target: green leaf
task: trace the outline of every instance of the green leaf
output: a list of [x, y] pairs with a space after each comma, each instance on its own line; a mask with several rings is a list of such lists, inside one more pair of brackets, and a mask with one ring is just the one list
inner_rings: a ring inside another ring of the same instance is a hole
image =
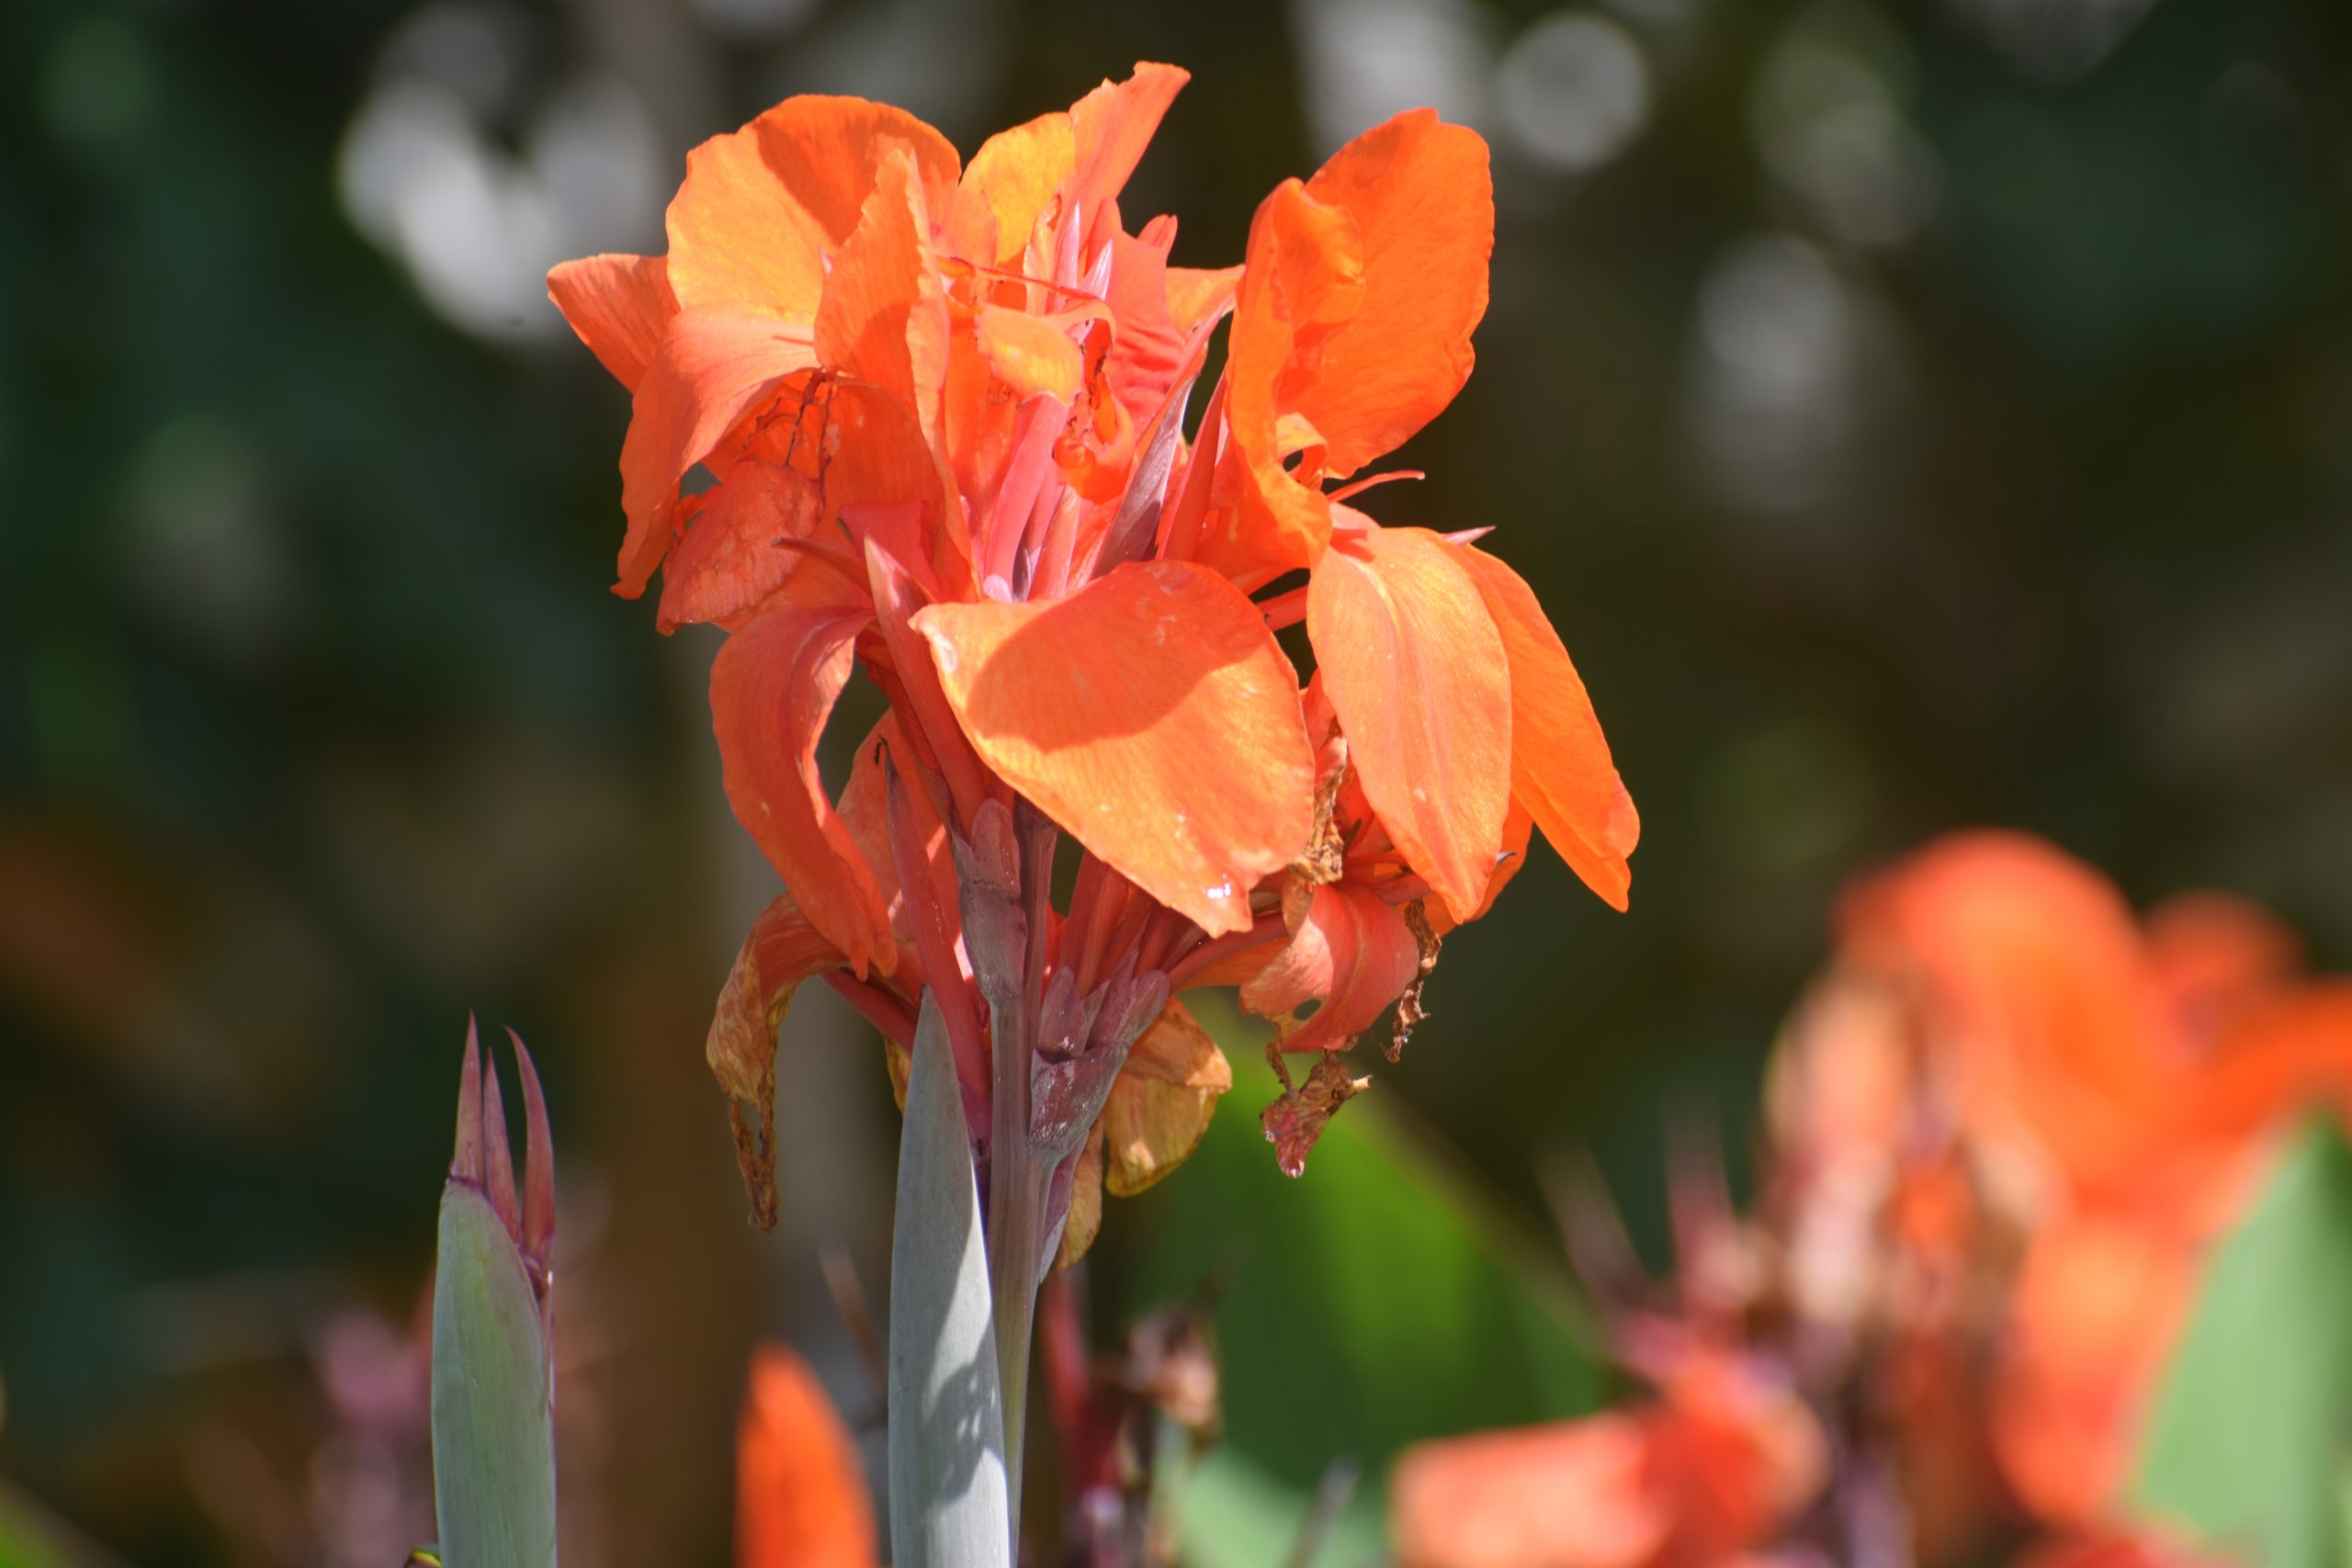
[[1002, 1420], [989, 1272], [968, 1138], [950, 1049], [937, 1005], [926, 995], [912, 1053], [900, 1147], [891, 1269], [888, 1358], [889, 1501], [893, 1560], [899, 1568], [1010, 1568], [1012, 1543]]
[[2352, 1452], [2352, 1151], [2331, 1127], [2316, 1127], [2289, 1148], [2257, 1203], [2211, 1261], [2191, 1319], [2155, 1401], [2129, 1495], [2135, 1508], [2219, 1547], [2240, 1550], [2269, 1568], [2341, 1568], [2351, 1562], [2341, 1493], [2347, 1452]]
[[434, 1305], [431, 1404], [438, 1545], [447, 1568], [554, 1568], [556, 1554], [556, 1483], [548, 1359], [538, 1307], [521, 1258], [492, 1204], [472, 1187], [453, 1182], [444, 1189]]
[[0, 1568], [77, 1568], [98, 1562], [97, 1554], [79, 1550], [68, 1529], [36, 1503], [0, 1480]]
[[[1286, 1517], [1300, 1517], [1328, 1462], [1343, 1454], [1358, 1461], [1363, 1479], [1335, 1538], [1358, 1520], [1383, 1517], [1387, 1467], [1407, 1444], [1425, 1438], [1579, 1416], [1598, 1407], [1602, 1380], [1578, 1325], [1566, 1271], [1544, 1245], [1516, 1238], [1405, 1119], [1393, 1089], [1375, 1071], [1373, 1089], [1341, 1107], [1296, 1181], [1280, 1175], [1258, 1116], [1279, 1090], [1241, 1020], [1211, 1005], [1195, 1010], [1234, 1063], [1236, 1081], [1193, 1157], [1147, 1195], [1110, 1206], [1103, 1232], [1108, 1275], [1121, 1287], [1106, 1324], [1212, 1287], [1227, 1422], [1219, 1455], [1248, 1461], [1249, 1482], [1204, 1471], [1209, 1499], [1276, 1488]], [[1231, 1562], [1277, 1563], [1290, 1547], [1285, 1534]]]
[[[1276, 1481], [1228, 1443], [1212, 1450], [1182, 1487], [1178, 1514], [1178, 1549], [1182, 1562], [1223, 1568], [1276, 1568], [1291, 1561], [1312, 1505], [1311, 1496]], [[1321, 1538], [1306, 1568], [1348, 1568], [1382, 1560], [1385, 1551], [1385, 1523], [1378, 1502], [1360, 1489]]]

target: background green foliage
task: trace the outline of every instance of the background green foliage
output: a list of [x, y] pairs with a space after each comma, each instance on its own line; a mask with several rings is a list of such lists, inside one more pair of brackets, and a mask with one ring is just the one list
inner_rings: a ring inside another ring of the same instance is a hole
[[2335, 1568], [2352, 1554], [2352, 1154], [2334, 1129], [2315, 1127], [2282, 1157], [2261, 1199], [2210, 1267], [2190, 1324], [2149, 1425], [2131, 1495], [2148, 1512], [2279, 1568]]
[[[566, 1164], [565, 1498], [613, 1562], [723, 1561], [729, 1418], [752, 1336], [784, 1331], [812, 1349], [853, 1413], [872, 1404], [809, 1261], [820, 1235], [839, 1235], [877, 1287], [887, 1249], [890, 1105], [871, 1041], [818, 999], [796, 1012], [786, 1050], [785, 1235], [762, 1246], [746, 1232], [699, 1039], [735, 940], [773, 886], [721, 804], [699, 691], [711, 638], [654, 637], [649, 609], [608, 597], [625, 399], [582, 354], [497, 298], [458, 310], [337, 192], [358, 126], [423, 82], [476, 152], [537, 173], [549, 115], [617, 86], [662, 187], [689, 143], [808, 86], [898, 98], [969, 146], [1146, 55], [1195, 71], [1127, 206], [1183, 214], [1179, 260], [1229, 262], [1263, 190], [1313, 166], [1352, 103], [1463, 83], [1498, 147], [1501, 231], [1479, 370], [1454, 411], [1399, 460], [1433, 477], [1367, 498], [1383, 519], [1481, 526], [1537, 586], [1587, 674], [1646, 824], [1632, 915], [1610, 916], [1542, 852], [1491, 920], [1450, 941], [1427, 1024], [1377, 1093], [1411, 1108], [1510, 1234], [1538, 1234], [1537, 1162], [1585, 1143], [1655, 1245], [1662, 1114], [1696, 1109], [1744, 1142], [1757, 1066], [1850, 871], [1948, 825], [1993, 821], [2040, 830], [2116, 872], [2135, 897], [2222, 884], [2279, 907], [2339, 965], [2352, 941], [2352, 267], [2346, 266], [2352, 12], [2324, 0], [2004, 7], [1979, 0], [1638, 0], [1581, 8], [1634, 50], [1645, 87], [1636, 135], [1581, 173], [1532, 154], [1495, 84], [1550, 6], [1414, 0], [1107, 7], [1047, 0], [414, 6], [411, 0], [14, 0], [0, 35], [0, 1473], [141, 1563], [387, 1561], [313, 1542], [321, 1476], [410, 1476], [395, 1340], [414, 1322], [447, 1138], [447, 1085], [468, 1005], [539, 1041]], [[1591, 1388], [1470, 1280], [1498, 1266], [1348, 1134], [1295, 1188], [1250, 1163], [1246, 1090], [1200, 1163], [1150, 1201], [1111, 1205], [1110, 1300], [1137, 1301], [1224, 1266], [1236, 1453], [1289, 1484], [1310, 1483], [1336, 1431], [1363, 1421], [1372, 1459], [1409, 1431], [1574, 1408]], [[660, 243], [613, 161], [564, 186], [602, 247]], [[1387, 1240], [1363, 1214], [1389, 1213], [1427, 1269], [1306, 1310], [1300, 1265], [1356, 1280]], [[1406, 1347], [1444, 1379], [1381, 1387], [1329, 1369]], [[2113, 17], [2101, 47], [2016, 33], [2019, 16]]]

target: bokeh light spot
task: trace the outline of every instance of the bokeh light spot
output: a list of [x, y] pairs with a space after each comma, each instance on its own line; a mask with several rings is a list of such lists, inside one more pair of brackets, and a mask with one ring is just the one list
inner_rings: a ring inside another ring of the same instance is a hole
[[1497, 85], [1504, 118], [1516, 141], [1530, 155], [1557, 169], [1578, 173], [1600, 166], [1615, 157], [1639, 135], [1648, 121], [1651, 96], [1648, 67], [1641, 50], [1622, 26], [1592, 13], [1562, 11], [1533, 24], [1510, 48], [1500, 67]]

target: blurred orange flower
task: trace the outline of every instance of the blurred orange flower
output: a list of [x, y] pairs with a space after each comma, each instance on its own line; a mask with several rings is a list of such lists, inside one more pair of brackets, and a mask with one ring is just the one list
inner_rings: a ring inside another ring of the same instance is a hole
[[739, 1427], [737, 1487], [737, 1562], [740, 1568], [878, 1568], [879, 1553], [874, 1506], [856, 1445], [809, 1366], [788, 1348], [766, 1344], [753, 1355]]
[[[1778, 1053], [1771, 1100], [1781, 1166], [1774, 1203], [1792, 1238], [1790, 1289], [1800, 1310], [1857, 1336], [1890, 1327], [1949, 1358], [1987, 1357], [1980, 1419], [2013, 1504], [2051, 1525], [2092, 1528], [2111, 1517], [2154, 1390], [2213, 1243], [2244, 1212], [2283, 1133], [2307, 1110], [2352, 1105], [2352, 987], [2303, 977], [2293, 937], [2258, 907], [2221, 894], [2188, 894], [2139, 919], [2103, 876], [2048, 844], [2016, 834], [1975, 831], [1941, 840], [1857, 888], [1843, 907], [1838, 960]], [[1935, 1416], [1892, 1406], [1920, 1475], [1960, 1476], [1968, 1469], [1928, 1458], [1955, 1440], [1949, 1407]], [[1999, 1505], [1984, 1495], [1925, 1510], [1922, 1518], [1982, 1520]]]
[[1695, 1568], [1736, 1562], [1768, 1543], [1818, 1492], [1828, 1472], [1828, 1452], [1818, 1425], [1786, 1382], [1732, 1354], [1698, 1348], [1679, 1359], [1656, 1404], [1546, 1427], [1482, 1434], [1419, 1445], [1401, 1458], [1391, 1481], [1392, 1540], [1404, 1568]]

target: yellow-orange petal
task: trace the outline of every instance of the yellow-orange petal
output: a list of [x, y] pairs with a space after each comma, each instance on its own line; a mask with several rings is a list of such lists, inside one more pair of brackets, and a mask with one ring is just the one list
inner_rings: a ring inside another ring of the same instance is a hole
[[858, 1446], [809, 1367], [789, 1348], [767, 1344], [755, 1350], [739, 1427], [738, 1447], [736, 1562], [739, 1568], [877, 1568], [879, 1537]]
[[1070, 115], [1057, 111], [993, 135], [980, 147], [966, 169], [947, 210], [946, 233], [951, 249], [967, 260], [1018, 270], [1038, 223], [1073, 171], [1077, 152]]
[[1639, 816], [1613, 765], [1610, 749], [1581, 678], [1528, 583], [1502, 561], [1469, 547], [1448, 547], [1471, 574], [1501, 636], [1510, 671], [1512, 727], [1510, 779], [1513, 795], [1526, 807], [1550, 843], [1591, 890], [1618, 910], [1627, 908], [1631, 876], [1628, 860], [1639, 839]]
[[607, 254], [560, 263], [548, 273], [548, 295], [580, 339], [621, 384], [633, 391], [650, 365], [667, 322], [678, 309], [669, 286], [665, 258]]
[[1084, 361], [1079, 345], [1069, 334], [1067, 317], [1036, 315], [1015, 309], [989, 305], [978, 310], [975, 322], [978, 346], [988, 361], [993, 377], [1012, 388], [1017, 399], [1046, 392], [1066, 404], [1074, 400], [1084, 380]]
[[1486, 311], [1494, 217], [1487, 146], [1475, 130], [1440, 121], [1432, 109], [1401, 114], [1342, 147], [1306, 186], [1306, 195], [1351, 214], [1361, 240], [1363, 291], [1361, 309], [1321, 343], [1315, 370], [1293, 406], [1324, 434], [1328, 472], [1340, 479], [1402, 444], [1446, 406], [1469, 377], [1474, 360], [1470, 336]]
[[1191, 334], [1231, 308], [1244, 269], [1240, 265], [1210, 270], [1170, 265], [1166, 275], [1167, 305], [1172, 321], [1183, 333]]
[[936, 432], [946, 370], [948, 312], [928, 242], [929, 220], [914, 159], [905, 149], [893, 148], [883, 155], [855, 228], [845, 239], [828, 271], [813, 327], [818, 358], [826, 370], [855, 379], [907, 402], [926, 432]]
[[911, 155], [933, 201], [943, 200], [956, 184], [960, 165], [953, 146], [927, 124], [900, 109], [852, 97], [805, 96], [786, 99], [735, 132], [710, 139], [688, 153], [686, 176], [667, 211], [670, 286], [684, 308], [769, 312], [806, 321], [815, 316], [825, 280], [825, 261], [854, 231], [882, 162], [892, 150], [903, 148]]
[[1105, 1160], [1102, 1180], [1112, 1194], [1125, 1197], [1148, 1189], [1188, 1157], [1204, 1135], [1218, 1099], [1232, 1088], [1231, 1068], [1218, 1047], [1181, 1002], [1171, 1000], [1160, 1017], [1136, 1040], [1110, 1092], [1103, 1113]]
[[686, 312], [673, 320], [635, 392], [632, 420], [619, 457], [628, 528], [619, 556], [616, 591], [628, 597], [639, 596], [673, 542], [679, 484], [690, 468], [708, 457], [733, 428], [786, 378], [815, 366], [811, 342], [771, 318]]
[[944, 690], [979, 756], [1076, 839], [1147, 893], [1216, 934], [1249, 927], [1250, 886], [1302, 852], [1312, 827], [1313, 762], [1299, 706], [1295, 672], [1254, 605], [1221, 577], [1187, 562], [1125, 565], [1059, 602], [934, 604], [912, 617], [930, 643]]
[[826, 794], [814, 760], [817, 744], [852, 667], [854, 639], [872, 619], [865, 606], [809, 608], [787, 604], [769, 609], [727, 640], [713, 663], [711, 702], [726, 792], [736, 815], [782, 876], [812, 926], [840, 948], [850, 966], [863, 977], [870, 964], [888, 973], [896, 960], [887, 912], [875, 875]]
[[1289, 180], [1266, 197], [1253, 220], [1244, 272], [1236, 290], [1226, 380], [1228, 443], [1220, 461], [1216, 503], [1196, 550], [1197, 558], [1236, 579], [1261, 582], [1283, 571], [1314, 565], [1329, 540], [1332, 508], [1320, 491], [1322, 458], [1312, 451], [1294, 468], [1288, 460], [1300, 452], [1310, 425], [1291, 416], [1299, 388], [1315, 376], [1323, 342], [1359, 310], [1363, 299], [1362, 248], [1354, 220], [1345, 209], [1316, 201], [1297, 180]]
[[1286, 1052], [1343, 1050], [1379, 1018], [1420, 974], [1419, 943], [1404, 919], [1372, 889], [1358, 883], [1342, 883], [1316, 886], [1295, 883], [1284, 897], [1284, 918], [1291, 940], [1241, 990], [1242, 1006], [1260, 1016], [1282, 1018], [1314, 999], [1320, 1004], [1312, 1016], [1282, 1034], [1276, 1043]]
[[1483, 903], [1503, 846], [1510, 791], [1512, 696], [1503, 639], [1472, 577], [1445, 539], [1424, 529], [1365, 527], [1340, 533], [1315, 569], [1308, 586], [1307, 626], [1322, 683], [1344, 728], [1365, 797], [1408, 863], [1425, 877], [1457, 921], [1470, 919]]

